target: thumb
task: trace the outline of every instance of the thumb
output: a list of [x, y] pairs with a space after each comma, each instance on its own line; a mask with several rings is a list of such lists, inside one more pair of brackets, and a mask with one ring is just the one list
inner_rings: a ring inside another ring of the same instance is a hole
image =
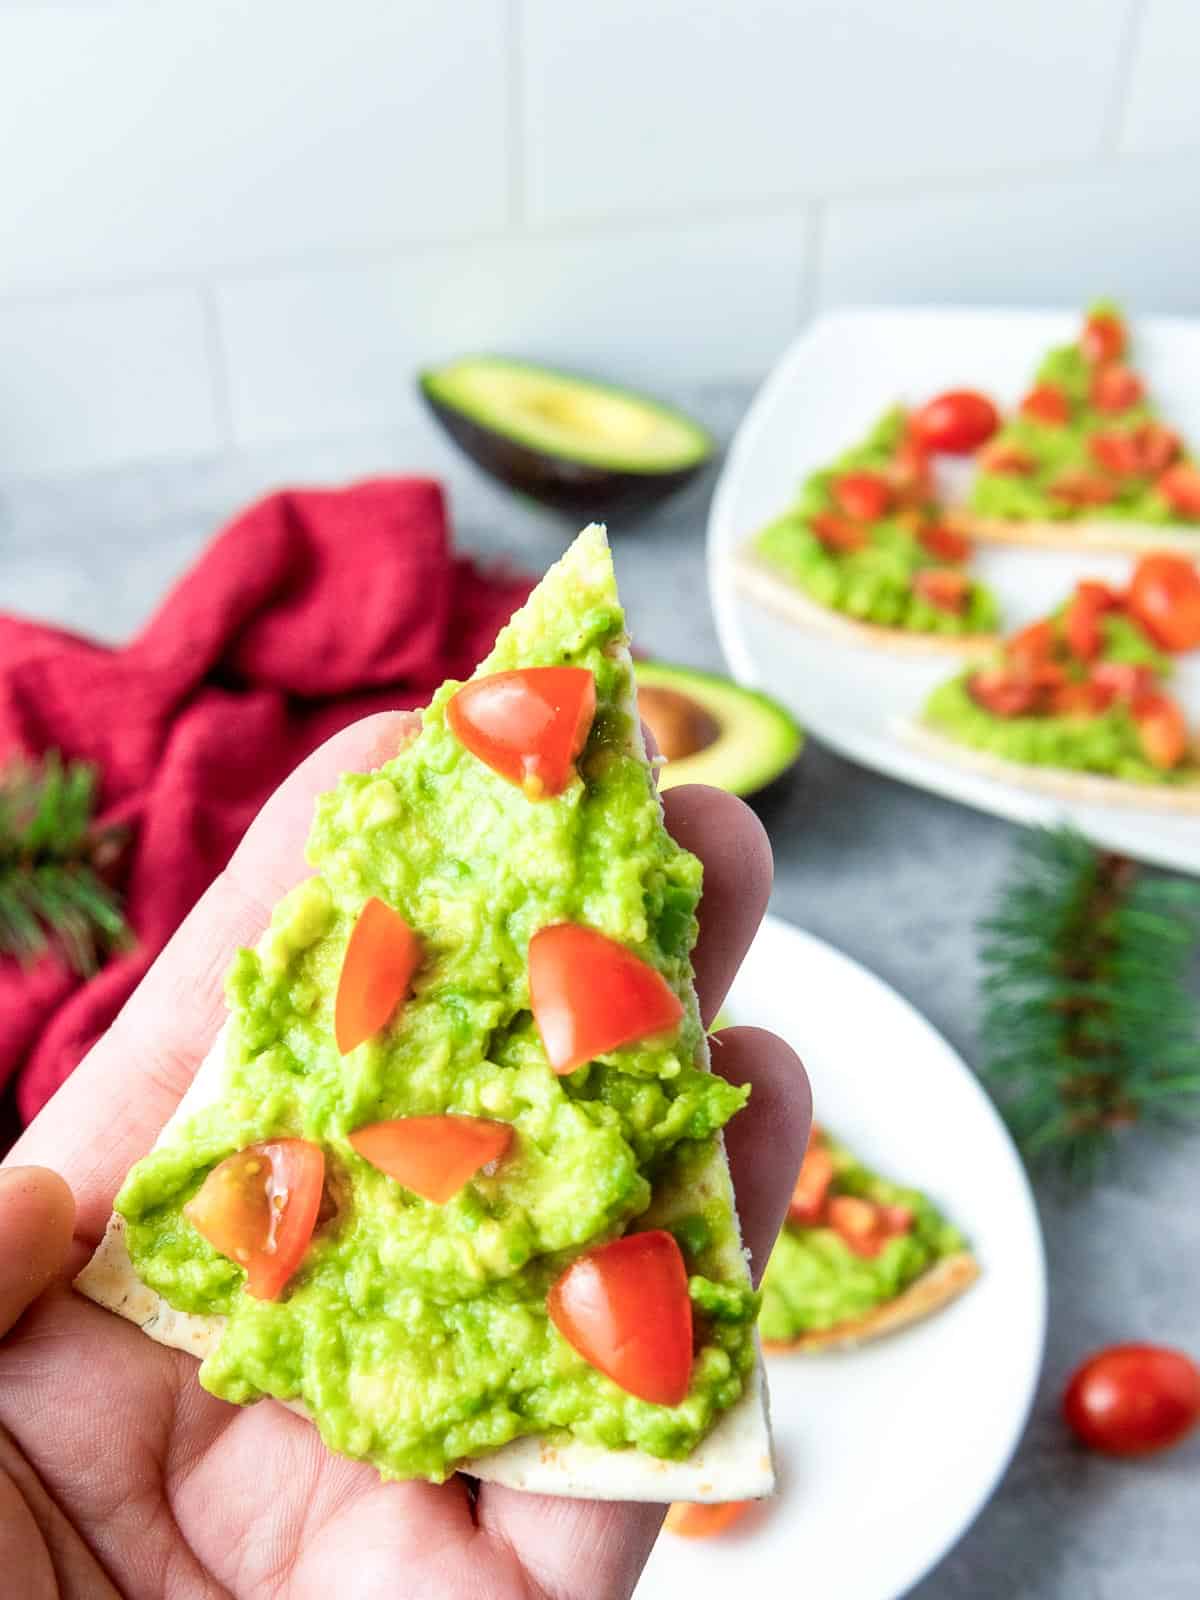
[[63, 1179], [48, 1169], [33, 1167], [0, 1168], [0, 1337], [7, 1333], [23, 1313], [62, 1271], [71, 1241], [75, 1212], [73, 1195]]

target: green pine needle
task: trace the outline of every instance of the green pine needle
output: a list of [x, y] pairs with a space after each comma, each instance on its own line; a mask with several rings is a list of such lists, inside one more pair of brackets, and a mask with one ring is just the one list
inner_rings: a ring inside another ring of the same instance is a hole
[[0, 773], [0, 953], [28, 966], [54, 944], [77, 973], [90, 976], [103, 956], [127, 944], [129, 937], [119, 898], [102, 876], [120, 852], [124, 835], [118, 830], [93, 828], [96, 770], [86, 762], [65, 762], [53, 751], [39, 763], [15, 758]]
[[1200, 1036], [1188, 982], [1200, 936], [1200, 883], [1144, 877], [1126, 858], [1096, 850], [1075, 831], [1033, 831], [1021, 843], [1013, 876], [994, 914], [982, 923], [984, 1072], [1027, 1159], [1056, 1163], [1068, 1176], [1089, 1182], [1109, 1160], [1119, 1130], [1135, 1122], [1173, 1123], [1200, 1110]]

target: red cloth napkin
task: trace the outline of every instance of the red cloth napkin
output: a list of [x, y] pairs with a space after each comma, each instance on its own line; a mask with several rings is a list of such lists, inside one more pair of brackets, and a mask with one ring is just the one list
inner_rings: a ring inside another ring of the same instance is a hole
[[342, 490], [282, 491], [250, 507], [220, 534], [132, 643], [118, 650], [26, 620], [0, 615], [0, 761], [17, 751], [40, 753], [52, 748], [99, 764], [103, 820], [130, 823], [134, 837], [122, 863], [122, 887], [137, 946], [82, 983], [54, 956], [24, 972], [12, 961], [0, 959], [0, 1087], [18, 1073], [18, 1111], [31, 1119], [106, 1028], [190, 907], [221, 868], [266, 796], [307, 753], [338, 729], [373, 710], [420, 707], [444, 677], [465, 677], [491, 646], [497, 631], [529, 592], [529, 582], [510, 574], [489, 578], [451, 551], [442, 496], [437, 483], [421, 479], [380, 479]]

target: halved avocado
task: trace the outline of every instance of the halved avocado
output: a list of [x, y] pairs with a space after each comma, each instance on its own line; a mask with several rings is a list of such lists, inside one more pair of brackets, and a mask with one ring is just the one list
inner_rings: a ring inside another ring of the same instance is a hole
[[646, 508], [686, 484], [714, 453], [714, 441], [704, 429], [680, 413], [646, 397], [598, 381], [500, 357], [479, 356], [460, 359], [419, 375], [420, 392], [444, 428], [477, 464], [509, 486], [555, 509], [591, 516]]
[[766, 695], [743, 687], [729, 679], [694, 669], [660, 662], [636, 660], [634, 665], [641, 717], [652, 732], [666, 763], [658, 777], [662, 791], [687, 782], [705, 783], [745, 796], [765, 787], [790, 766], [800, 752], [804, 735], [788, 711]]

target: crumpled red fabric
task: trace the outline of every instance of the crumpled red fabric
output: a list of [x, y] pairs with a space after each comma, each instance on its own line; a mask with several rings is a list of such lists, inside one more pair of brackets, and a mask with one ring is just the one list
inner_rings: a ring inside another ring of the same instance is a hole
[[335, 731], [373, 710], [420, 707], [444, 678], [467, 676], [531, 586], [513, 573], [485, 575], [469, 559], [453, 556], [440, 487], [427, 479], [377, 479], [344, 489], [284, 491], [257, 502], [226, 527], [168, 596], [147, 627], [126, 646], [114, 648], [31, 621], [0, 614], [0, 758], [55, 749], [96, 763], [102, 776], [100, 821], [128, 823], [132, 831], [119, 882], [137, 944], [82, 982], [54, 955], [27, 970], [0, 958], [0, 1088], [16, 1074], [18, 1113], [30, 1120], [104, 1031], [188, 910], [219, 871], [265, 798], [300, 760]]

